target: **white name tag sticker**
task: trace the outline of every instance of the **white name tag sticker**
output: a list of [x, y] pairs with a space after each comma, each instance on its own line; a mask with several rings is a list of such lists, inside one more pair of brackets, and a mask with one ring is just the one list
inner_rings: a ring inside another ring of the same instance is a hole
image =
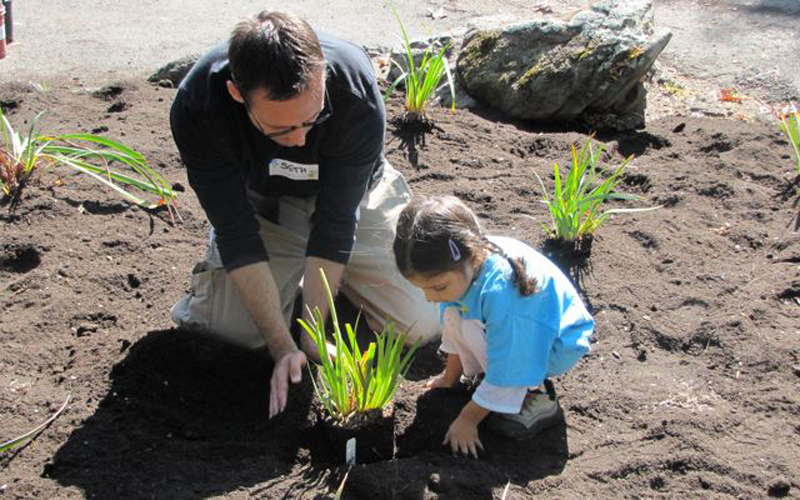
[[269, 175], [274, 176], [282, 176], [294, 180], [319, 180], [319, 164], [304, 164], [293, 162], [283, 159], [275, 158], [269, 164]]

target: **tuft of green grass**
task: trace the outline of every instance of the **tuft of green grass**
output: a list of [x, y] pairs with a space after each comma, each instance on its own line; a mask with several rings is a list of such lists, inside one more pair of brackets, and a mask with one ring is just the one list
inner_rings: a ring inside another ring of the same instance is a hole
[[795, 168], [798, 175], [800, 175], [800, 113], [794, 103], [790, 103], [788, 112], [784, 113], [777, 113], [780, 123], [781, 130], [788, 140], [794, 151], [796, 162]]
[[663, 84], [665, 90], [669, 94], [681, 99], [688, 97], [689, 93], [685, 86], [675, 80], [671, 79], [667, 79]]
[[24, 444], [35, 438], [38, 434], [48, 427], [64, 410], [67, 406], [71, 398], [72, 397], [68, 395], [61, 407], [50, 417], [44, 422], [38, 426], [22, 435], [5, 442], [0, 443], [0, 453], [8, 451], [16, 447]]
[[388, 99], [400, 83], [405, 83], [405, 107], [407, 113], [411, 119], [422, 119], [430, 102], [441, 86], [442, 78], [446, 77], [450, 90], [452, 100], [451, 111], [455, 113], [455, 87], [445, 54], [451, 46], [450, 42], [436, 52], [430, 46], [425, 50], [419, 63], [414, 59], [411, 44], [404, 26], [394, 6], [390, 2], [388, 5], [398, 22], [402, 33], [406, 59], [406, 64], [405, 68], [392, 59], [392, 61], [403, 73], [391, 83], [385, 94], [384, 101]]
[[[0, 146], [0, 195], [4, 201], [10, 201], [12, 208], [19, 202], [22, 190], [35, 171], [49, 167], [65, 167], [90, 176], [115, 191], [124, 198], [141, 207], [152, 210], [163, 206], [167, 208], [171, 218], [181, 219], [176, 207], [177, 196], [168, 182], [148, 166], [144, 156], [124, 144], [98, 135], [86, 134], [67, 134], [55, 136], [41, 135], [35, 128], [42, 111], [34, 119], [25, 135], [15, 130], [0, 107], [0, 128], [2, 132]], [[122, 166], [126, 171], [112, 170], [112, 166]]]
[[415, 343], [403, 353], [406, 335], [397, 333], [393, 322], [387, 322], [381, 333], [375, 332], [376, 341], [369, 343], [367, 350], [361, 350], [356, 340], [357, 320], [355, 327], [346, 322], [344, 326], [349, 343], [345, 340], [334, 305], [333, 298], [325, 273], [320, 269], [321, 276], [330, 312], [333, 334], [335, 353], [329, 352], [325, 329], [325, 319], [318, 308], [312, 311], [310, 324], [302, 319], [297, 321], [312, 338], [320, 351], [321, 363], [317, 365], [319, 375], [318, 380], [313, 377], [315, 390], [328, 413], [336, 420], [344, 420], [352, 414], [366, 412], [373, 409], [382, 409], [391, 401], [399, 384], [409, 367], [419, 343]]
[[566, 177], [562, 179], [558, 164], [554, 164], [554, 193], [549, 196], [542, 180], [534, 170], [543, 192], [543, 202], [548, 208], [553, 226], [544, 229], [554, 238], [569, 241], [577, 241], [588, 235], [592, 235], [610, 215], [618, 213], [629, 213], [653, 210], [661, 207], [633, 208], [628, 209], [620, 208], [602, 210], [603, 203], [609, 200], [637, 200], [637, 196], [616, 191], [617, 185], [621, 182], [623, 172], [634, 156], [627, 157], [621, 165], [614, 169], [604, 178], [598, 165], [603, 149], [602, 145], [595, 149], [593, 142], [593, 137], [589, 137], [579, 152], [573, 144], [572, 151], [572, 163]]

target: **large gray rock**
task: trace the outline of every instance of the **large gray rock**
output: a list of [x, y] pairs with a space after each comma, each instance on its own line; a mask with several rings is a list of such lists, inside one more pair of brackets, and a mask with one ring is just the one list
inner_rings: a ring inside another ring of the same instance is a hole
[[195, 54], [192, 54], [171, 62], [160, 68], [148, 78], [148, 82], [161, 83], [170, 82], [168, 83], [177, 88], [183, 79], [189, 72], [200, 56]]
[[672, 36], [669, 31], [653, 29], [653, 0], [605, 0], [596, 4], [589, 10], [577, 13], [569, 21], [541, 19], [499, 27], [474, 30], [466, 35], [458, 56], [457, 73], [462, 84], [473, 97], [518, 118], [550, 122], [580, 119], [591, 121], [596, 125], [623, 129], [644, 126], [645, 91], [641, 81]]

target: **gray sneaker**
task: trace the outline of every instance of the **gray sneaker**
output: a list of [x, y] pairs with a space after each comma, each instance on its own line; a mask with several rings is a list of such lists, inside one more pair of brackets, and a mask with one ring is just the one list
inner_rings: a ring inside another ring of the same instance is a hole
[[514, 414], [492, 413], [487, 419], [487, 427], [492, 431], [503, 436], [519, 440], [532, 437], [547, 429], [558, 425], [563, 419], [563, 413], [557, 398], [551, 382], [547, 380], [545, 381], [546, 393], [539, 390], [529, 391], [524, 400], [520, 413]]

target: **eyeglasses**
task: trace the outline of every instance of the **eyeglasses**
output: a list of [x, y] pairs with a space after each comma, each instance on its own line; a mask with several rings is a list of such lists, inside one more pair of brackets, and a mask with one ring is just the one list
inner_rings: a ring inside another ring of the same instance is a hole
[[248, 99], [243, 96], [245, 108], [252, 122], [259, 131], [265, 136], [269, 138], [274, 138], [284, 136], [293, 132], [299, 129], [311, 128], [315, 126], [323, 123], [329, 119], [332, 115], [332, 111], [326, 87], [325, 91], [323, 108], [313, 120], [272, 132], [266, 132], [260, 123], [258, 119], [252, 112]]

